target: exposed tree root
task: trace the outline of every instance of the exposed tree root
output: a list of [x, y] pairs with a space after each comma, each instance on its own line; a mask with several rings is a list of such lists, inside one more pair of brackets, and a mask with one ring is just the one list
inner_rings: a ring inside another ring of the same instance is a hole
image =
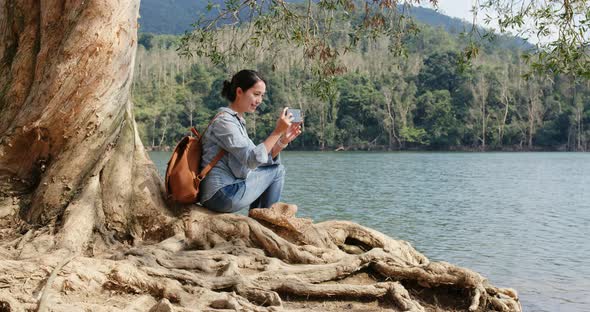
[[51, 287], [59, 271], [76, 256], [67, 256], [54, 268], [47, 281], [43, 289], [42, 294], [39, 300], [39, 304], [37, 310], [38, 312], [42, 312], [47, 311], [47, 299], [49, 295]]
[[[229, 214], [214, 214], [198, 208], [188, 211], [181, 220], [186, 226], [186, 235], [179, 234], [156, 244], [147, 244], [131, 248], [119, 246], [119, 250], [90, 258], [82, 256], [67, 259], [68, 249], [62, 249], [52, 252], [41, 258], [16, 259], [19, 253], [12, 252], [18, 244], [14, 242], [4, 245], [15, 258], [0, 260], [0, 307], [7, 311], [24, 311], [36, 308], [37, 299], [51, 290], [51, 296], [40, 301], [40, 312], [46, 304], [56, 311], [71, 311], [85, 309], [104, 311], [270, 311], [294, 310], [290, 301], [306, 300], [307, 309], [312, 309], [315, 303], [322, 302], [322, 310], [331, 311], [339, 310], [337, 302], [378, 302], [379, 308], [391, 311], [522, 311], [514, 290], [492, 287], [481, 274], [443, 262], [431, 262], [405, 242], [392, 239], [378, 232], [350, 222], [325, 222], [313, 225], [305, 224], [304, 230], [289, 229], [289, 235], [279, 235], [252, 218]], [[318, 245], [298, 243], [304, 241], [316, 241]], [[274, 220], [266, 218], [264, 222], [272, 224]], [[443, 297], [444, 303], [435, 303]]]

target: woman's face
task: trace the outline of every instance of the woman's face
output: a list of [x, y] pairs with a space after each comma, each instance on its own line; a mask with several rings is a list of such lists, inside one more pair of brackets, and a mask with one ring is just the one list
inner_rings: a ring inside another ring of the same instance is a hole
[[255, 111], [257, 107], [261, 104], [266, 90], [266, 86], [264, 81], [260, 80], [245, 92], [241, 88], [237, 88], [236, 93], [236, 99], [231, 108], [240, 114], [242, 114], [245, 112], [251, 113]]

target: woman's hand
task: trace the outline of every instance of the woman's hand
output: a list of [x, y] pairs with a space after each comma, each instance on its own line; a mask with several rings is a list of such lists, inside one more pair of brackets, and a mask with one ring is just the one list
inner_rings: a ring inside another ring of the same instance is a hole
[[291, 119], [292, 119], [292, 115], [291, 113], [287, 113], [288, 107], [286, 107], [282, 110], [281, 114], [277, 120], [275, 130], [278, 134], [284, 134], [289, 129], [292, 124]]
[[[284, 108], [281, 115], [277, 121], [277, 125], [273, 133], [265, 142], [266, 147], [267, 145], [267, 150], [271, 151], [273, 159], [292, 141], [301, 134], [301, 123], [295, 123], [291, 122], [292, 114], [288, 113], [287, 110], [289, 108]], [[272, 147], [268, 145], [273, 144]]]
[[283, 144], [288, 144], [294, 140], [296, 138], [302, 133], [301, 127], [301, 123], [291, 123], [284, 136], [281, 140]]

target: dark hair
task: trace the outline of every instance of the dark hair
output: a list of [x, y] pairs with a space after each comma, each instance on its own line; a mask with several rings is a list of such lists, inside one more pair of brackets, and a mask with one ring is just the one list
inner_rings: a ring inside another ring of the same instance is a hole
[[267, 82], [260, 76], [260, 74], [253, 70], [241, 70], [232, 77], [231, 81], [224, 80], [221, 95], [225, 98], [231, 102], [235, 101], [237, 87], [241, 88], [244, 92], [251, 88], [255, 84], [259, 81]]

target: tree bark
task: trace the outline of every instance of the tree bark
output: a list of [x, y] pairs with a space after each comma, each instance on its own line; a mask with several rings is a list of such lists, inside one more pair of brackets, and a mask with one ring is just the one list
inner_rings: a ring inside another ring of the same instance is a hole
[[[24, 1], [13, 0], [4, 2], [1, 8], [0, 32], [3, 36], [0, 45], [1, 72], [0, 93], [0, 190], [3, 195], [24, 198], [19, 214], [31, 226], [57, 225], [68, 229], [59, 242], [73, 249], [80, 249], [89, 242], [91, 233], [96, 230], [122, 238], [143, 239], [150, 236], [163, 237], [165, 223], [158, 224], [157, 220], [166, 219], [169, 214], [165, 209], [161, 182], [139, 139], [129, 96], [137, 43], [137, 21], [139, 1]], [[75, 231], [84, 234], [73, 241], [69, 231]]]

